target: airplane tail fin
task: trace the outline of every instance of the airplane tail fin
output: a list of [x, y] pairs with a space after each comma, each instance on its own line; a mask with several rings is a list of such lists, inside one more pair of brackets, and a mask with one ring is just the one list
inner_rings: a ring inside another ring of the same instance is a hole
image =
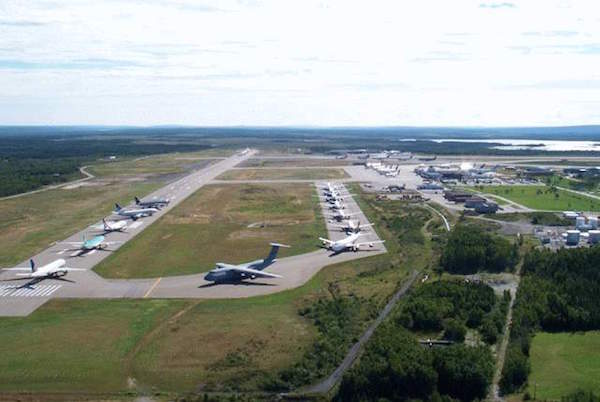
[[115, 209], [116, 211], [120, 211], [122, 209], [120, 205], [117, 203], [115, 203]]
[[263, 265], [261, 269], [265, 268], [274, 262], [276, 258], [278, 252], [281, 247], [289, 248], [291, 246], [278, 243], [270, 243], [271, 247], [270, 253], [269, 254], [266, 259], [263, 260]]
[[138, 197], [136, 196], [134, 196], [135, 203], [138, 205], [140, 204], [140, 201]]
[[108, 230], [109, 229], [106, 221], [105, 218], [102, 219], [104, 230]]
[[31, 273], [32, 271], [32, 273], [36, 271], [35, 263], [33, 259], [30, 259]]

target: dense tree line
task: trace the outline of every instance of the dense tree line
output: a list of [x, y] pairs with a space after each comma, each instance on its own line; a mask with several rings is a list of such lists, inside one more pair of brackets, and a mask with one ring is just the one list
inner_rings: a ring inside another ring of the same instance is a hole
[[74, 158], [65, 158], [61, 159], [44, 159], [40, 160], [32, 159], [28, 159], [0, 160], [0, 197], [29, 191], [45, 185], [60, 183], [72, 180], [80, 177], [79, 168], [81, 165], [81, 160]]
[[398, 324], [412, 330], [425, 331], [444, 331], [444, 337], [450, 340], [463, 342], [467, 328], [477, 329], [482, 335], [483, 340], [491, 344], [495, 343], [499, 334], [503, 331], [510, 295], [506, 293], [502, 299], [498, 301], [492, 289], [483, 283], [442, 281], [438, 281], [420, 287], [410, 294], [402, 306], [396, 319]]
[[469, 401], [485, 398], [493, 374], [493, 358], [488, 347], [470, 347], [462, 345], [455, 345], [444, 348], [427, 348], [418, 344], [416, 338], [406, 330], [392, 322], [381, 325], [367, 345], [359, 363], [344, 376], [335, 400], [340, 401], [392, 401], [415, 400], [448, 401], [456, 400]]
[[481, 228], [471, 225], [458, 225], [451, 231], [441, 257], [440, 262], [442, 268], [450, 273], [463, 274], [473, 274], [480, 271], [497, 272], [512, 270], [518, 261], [518, 244], [512, 244], [505, 238], [485, 232]]
[[45, 185], [60, 183], [79, 177], [79, 167], [92, 161], [112, 155], [126, 156], [200, 150], [210, 146], [190, 142], [156, 139], [143, 141], [139, 138], [110, 138], [62, 136], [50, 135], [51, 136], [39, 135], [35, 136], [8, 136], [0, 137], [0, 197], [30, 191]]
[[525, 256], [522, 270], [523, 275], [514, 307], [511, 340], [505, 363], [501, 385], [503, 392], [507, 393], [515, 391], [525, 384], [530, 370], [528, 361], [531, 339], [536, 330], [555, 331], [583, 331], [600, 329], [600, 305], [597, 298], [600, 293], [600, 246], [591, 248], [565, 249], [554, 252], [547, 250], [533, 250]]

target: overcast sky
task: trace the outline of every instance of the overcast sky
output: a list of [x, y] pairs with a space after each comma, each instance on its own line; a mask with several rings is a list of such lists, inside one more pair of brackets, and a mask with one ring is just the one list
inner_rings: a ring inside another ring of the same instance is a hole
[[203, 1], [1, 0], [0, 5], [0, 124], [257, 125], [416, 125], [490, 126], [600, 124], [600, 4], [598, 0], [554, 1], [448, 1], [310, 1]]

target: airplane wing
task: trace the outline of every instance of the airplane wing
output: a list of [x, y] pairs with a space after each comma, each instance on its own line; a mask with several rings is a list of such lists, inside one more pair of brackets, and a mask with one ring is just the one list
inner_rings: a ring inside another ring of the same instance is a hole
[[31, 268], [21, 267], [16, 267], [14, 268], [2, 268], [2, 270], [11, 271], [20, 271], [27, 270], [31, 271]]
[[69, 245], [80, 246], [84, 244], [83, 242], [58, 242], [55, 244], [67, 244]]
[[61, 272], [62, 270], [71, 272], [72, 271], [86, 271], [86, 269], [80, 268], [69, 268], [63, 267], [65, 268], [60, 268]]
[[333, 244], [334, 242], [328, 239], [327, 239], [320, 237], [319, 236], [319, 240], [325, 243], [329, 244]]
[[279, 275], [266, 272], [258, 270], [248, 268], [240, 267], [233, 266], [233, 267], [228, 268], [234, 271], [258, 277], [277, 278], [281, 278], [281, 276]]
[[364, 247], [362, 246], [367, 246], [371, 247], [376, 244], [380, 244], [385, 243], [385, 240], [376, 240], [378, 241], [364, 242], [356, 243], [353, 245], [357, 248]]

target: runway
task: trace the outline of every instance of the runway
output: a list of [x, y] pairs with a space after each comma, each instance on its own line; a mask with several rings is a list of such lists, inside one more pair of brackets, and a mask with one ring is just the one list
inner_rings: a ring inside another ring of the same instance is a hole
[[[0, 316], [26, 316], [52, 298], [242, 298], [270, 294], [301, 286], [325, 266], [387, 252], [382, 244], [356, 252], [346, 252], [335, 255], [330, 251], [317, 248], [314, 252], [278, 259], [267, 271], [282, 275], [281, 279], [261, 279], [234, 284], [214, 284], [203, 279], [206, 272], [190, 275], [164, 277], [160, 278], [119, 280], [102, 278], [92, 270], [95, 265], [162, 216], [184, 199], [206, 184], [215, 182], [216, 177], [254, 154], [250, 152], [243, 155], [235, 155], [169, 184], [144, 198], [148, 199], [165, 197], [173, 200], [168, 206], [151, 217], [144, 218], [129, 224], [125, 233], [116, 232], [107, 235], [107, 241], [121, 242], [110, 246], [110, 251], [94, 250], [81, 257], [67, 258], [68, 266], [86, 270], [72, 272], [66, 277], [69, 281], [47, 280], [27, 286], [23, 286], [26, 281], [6, 281], [13, 276], [8, 272], [0, 273]], [[33, 257], [38, 266], [72, 255], [73, 251], [59, 242]], [[351, 196], [344, 201], [349, 212], [358, 214], [355, 218], [364, 223], [369, 222]], [[346, 236], [340, 229], [327, 222], [329, 238], [335, 241]], [[65, 240], [70, 243], [80, 241], [85, 233], [90, 234], [91, 226]], [[372, 229], [359, 241], [364, 242], [379, 240], [377, 234]], [[332, 213], [324, 202], [322, 206], [324, 214]], [[26, 261], [18, 266], [25, 267], [29, 265]]]

